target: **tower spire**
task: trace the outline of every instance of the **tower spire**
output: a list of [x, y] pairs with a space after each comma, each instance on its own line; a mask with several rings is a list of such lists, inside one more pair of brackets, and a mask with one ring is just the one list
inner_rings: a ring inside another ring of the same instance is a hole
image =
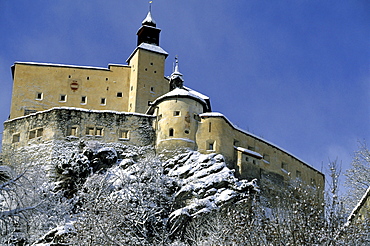
[[178, 58], [176, 55], [175, 60], [175, 62], [173, 70], [173, 72], [170, 77], [170, 89], [172, 90], [176, 88], [183, 88], [183, 81], [184, 83], [183, 77], [182, 79], [183, 74], [181, 74], [179, 70], [179, 65]]
[[145, 18], [142, 22], [142, 26], [141, 27], [138, 31], [137, 33], [138, 37], [138, 41], [137, 45], [139, 46], [141, 43], [145, 43], [152, 44], [159, 46], [159, 39], [160, 29], [156, 28], [156, 23], [152, 16], [151, 9], [151, 2], [150, 0], [149, 10], [146, 17]]

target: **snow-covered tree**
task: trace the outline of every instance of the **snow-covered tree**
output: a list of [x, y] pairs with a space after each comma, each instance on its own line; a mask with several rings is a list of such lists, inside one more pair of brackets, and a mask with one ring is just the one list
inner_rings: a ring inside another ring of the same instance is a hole
[[354, 154], [353, 159], [351, 163], [351, 167], [345, 173], [346, 179], [345, 184], [348, 188], [346, 199], [346, 208], [348, 213], [353, 209], [364, 194], [366, 190], [370, 187], [370, 151], [365, 141], [362, 142], [359, 142], [359, 148]]

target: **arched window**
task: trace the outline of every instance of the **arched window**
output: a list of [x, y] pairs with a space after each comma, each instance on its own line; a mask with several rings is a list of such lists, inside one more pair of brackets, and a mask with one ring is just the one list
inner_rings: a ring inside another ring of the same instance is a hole
[[169, 136], [172, 137], [174, 136], [174, 130], [175, 129], [171, 128], [169, 130]]

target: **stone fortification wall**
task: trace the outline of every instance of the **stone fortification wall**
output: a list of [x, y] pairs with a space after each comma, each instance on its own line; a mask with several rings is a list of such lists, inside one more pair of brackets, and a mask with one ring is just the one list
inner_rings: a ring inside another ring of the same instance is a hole
[[73, 146], [79, 145], [81, 141], [88, 142], [94, 141], [100, 143], [120, 143], [124, 145], [143, 146], [154, 146], [155, 133], [152, 125], [153, 117], [141, 114], [129, 113], [123, 113], [111, 111], [95, 111], [72, 108], [55, 108], [45, 111], [39, 112], [22, 117], [7, 121], [4, 124], [3, 141], [2, 145], [3, 151], [3, 160], [4, 164], [11, 165], [18, 159], [28, 159], [28, 162], [41, 157], [47, 162], [50, 162], [54, 152], [59, 148], [56, 142], [73, 142]]

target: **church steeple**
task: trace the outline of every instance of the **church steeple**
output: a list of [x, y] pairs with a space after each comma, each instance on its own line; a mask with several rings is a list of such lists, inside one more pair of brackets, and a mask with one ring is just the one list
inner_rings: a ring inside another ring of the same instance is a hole
[[151, 9], [150, 9], [146, 17], [142, 22], [142, 27], [138, 30], [137, 34], [138, 38], [137, 46], [138, 46], [142, 43], [154, 44], [155, 45], [159, 46], [159, 35], [161, 30], [157, 28], [156, 27], [156, 23], [153, 18], [151, 13]]

